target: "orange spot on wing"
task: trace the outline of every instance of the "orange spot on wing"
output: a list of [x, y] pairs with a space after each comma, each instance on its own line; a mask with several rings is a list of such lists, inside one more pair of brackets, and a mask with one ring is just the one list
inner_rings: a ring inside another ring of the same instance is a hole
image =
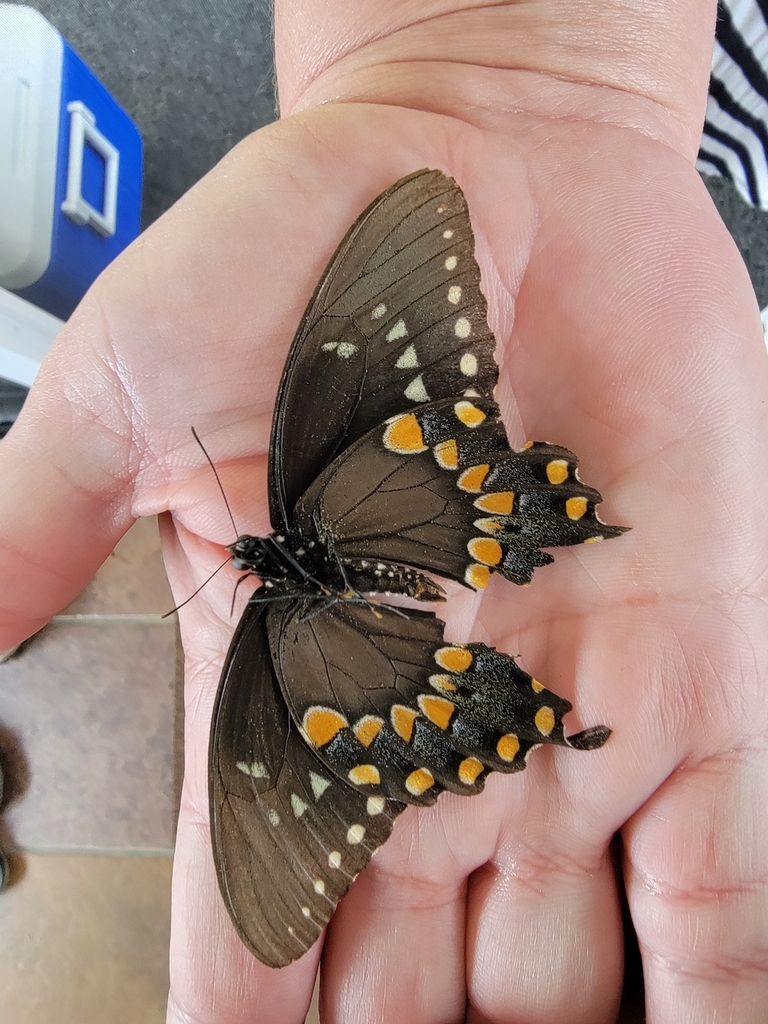
[[418, 696], [418, 703], [421, 710], [427, 718], [441, 729], [446, 730], [456, 707], [452, 702], [443, 697], [428, 694]]
[[433, 449], [436, 460], [441, 467], [450, 470], [455, 470], [458, 466], [458, 448], [455, 439], [450, 439], [439, 443]]
[[472, 564], [467, 567], [465, 574], [465, 580], [469, 585], [478, 590], [483, 589], [488, 585], [490, 578], [490, 570], [484, 565]]
[[421, 795], [434, 785], [434, 778], [427, 768], [419, 768], [409, 774], [405, 781], [405, 788], [413, 795]]
[[389, 424], [384, 431], [383, 440], [385, 446], [388, 450], [401, 454], [416, 454], [427, 450], [420, 425], [415, 414], [411, 413], [400, 417]]
[[553, 709], [547, 706], [542, 706], [536, 713], [534, 720], [536, 727], [541, 734], [547, 736], [552, 732], [555, 724], [555, 715]]
[[508, 491], [486, 494], [475, 500], [474, 504], [476, 508], [486, 512], [504, 515], [511, 515], [514, 503], [514, 492]]
[[498, 541], [488, 537], [483, 537], [479, 538], [474, 538], [469, 541], [467, 547], [470, 554], [479, 562], [489, 565], [498, 565], [503, 557], [503, 550]]
[[493, 533], [501, 531], [504, 529], [503, 524], [498, 520], [491, 518], [480, 518], [482, 519], [475, 520], [473, 525], [478, 529], [486, 533]]
[[483, 483], [491, 467], [487, 463], [470, 467], [462, 472], [457, 481], [457, 484], [460, 489], [471, 493], [479, 493]]
[[322, 747], [331, 741], [337, 734], [342, 729], [348, 726], [348, 722], [344, 716], [333, 709], [321, 707], [310, 708], [304, 715], [303, 727], [311, 743], [316, 747]]
[[418, 716], [418, 712], [412, 709], [402, 705], [394, 705], [391, 710], [390, 714], [392, 725], [396, 733], [406, 742], [410, 742], [412, 736], [415, 720]]
[[577, 520], [584, 516], [588, 507], [588, 503], [586, 498], [582, 496], [568, 498], [565, 504], [567, 516], [573, 520]]
[[514, 734], [510, 733], [501, 737], [497, 744], [497, 752], [500, 758], [507, 762], [512, 762], [520, 749], [519, 738]]
[[467, 785], [473, 785], [478, 777], [482, 773], [484, 766], [477, 758], [469, 757], [461, 761], [458, 770], [458, 774], [461, 782]]
[[384, 724], [383, 719], [371, 715], [362, 717], [354, 726], [353, 729], [355, 735], [363, 746], [369, 747], [378, 734]]
[[429, 684], [436, 689], [447, 692], [455, 692], [457, 688], [456, 684], [451, 681], [450, 676], [439, 674], [429, 676]]
[[358, 785], [378, 785], [380, 782], [380, 774], [376, 766], [368, 764], [366, 765], [359, 765], [354, 767], [349, 771], [348, 776], [351, 781]]
[[464, 672], [472, 665], [473, 659], [472, 653], [467, 649], [460, 647], [451, 646], [441, 648], [436, 651], [434, 655], [435, 660], [439, 666], [451, 672]]
[[459, 401], [454, 406], [455, 416], [466, 426], [470, 428], [474, 428], [478, 426], [487, 418], [485, 413], [471, 402], [467, 401]]
[[568, 463], [564, 460], [555, 459], [549, 462], [546, 467], [546, 474], [549, 482], [556, 485], [564, 482], [568, 477], [569, 472]]

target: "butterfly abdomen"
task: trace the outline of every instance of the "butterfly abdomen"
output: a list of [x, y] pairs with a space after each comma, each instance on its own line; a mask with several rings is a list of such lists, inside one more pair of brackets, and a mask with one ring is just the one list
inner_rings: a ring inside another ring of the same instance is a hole
[[353, 589], [361, 594], [370, 593], [378, 593], [384, 596], [401, 595], [413, 598], [420, 601], [445, 601], [445, 592], [441, 586], [426, 576], [402, 564], [366, 559], [356, 559], [342, 559], [342, 563]]

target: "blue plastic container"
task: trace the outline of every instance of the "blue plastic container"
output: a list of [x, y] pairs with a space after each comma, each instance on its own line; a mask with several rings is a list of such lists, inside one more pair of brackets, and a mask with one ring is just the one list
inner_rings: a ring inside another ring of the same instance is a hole
[[0, 3], [0, 284], [61, 319], [67, 318], [98, 274], [139, 233], [143, 146], [136, 125], [66, 41], [37, 11], [25, 6]]

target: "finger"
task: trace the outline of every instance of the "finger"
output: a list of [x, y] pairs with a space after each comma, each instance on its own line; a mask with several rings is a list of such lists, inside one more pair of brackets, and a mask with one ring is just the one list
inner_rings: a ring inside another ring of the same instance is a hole
[[[555, 786], [549, 788], [530, 778], [527, 795], [520, 793], [507, 814], [500, 844], [488, 863], [471, 878], [468, 895], [467, 942], [469, 1024], [513, 1021], [517, 1024], [530, 1024], [564, 1020], [593, 1024], [614, 1021], [620, 999], [623, 964], [623, 942], [621, 916], [612, 861], [604, 838], [591, 826], [588, 811], [579, 817]], [[500, 790], [518, 781], [497, 779]]]
[[759, 746], [712, 756], [693, 767], [676, 772], [624, 829], [626, 883], [628, 899], [643, 958], [648, 1022], [706, 1022], [764, 1021], [768, 1002], [768, 845], [765, 841], [765, 808], [768, 802], [768, 753], [762, 740]]
[[512, 1021], [521, 1024], [568, 1020], [570, 1024], [614, 1021], [621, 995], [623, 941], [613, 868], [606, 857], [596, 861], [593, 851], [582, 861], [571, 851], [530, 851], [522, 858], [519, 850], [500, 853], [472, 881], [469, 893], [468, 954], [470, 960], [468, 1024]]
[[464, 960], [466, 877], [493, 847], [492, 838], [467, 861], [465, 849], [456, 851], [450, 837], [467, 828], [467, 813], [474, 822], [467, 830], [480, 835], [487, 802], [482, 795], [469, 802], [446, 794], [430, 809], [408, 808], [397, 821], [390, 840], [378, 852], [338, 908], [327, 932], [321, 975], [321, 1009], [329, 1022], [430, 1024], [435, 1021], [454, 1022], [464, 1021], [466, 998]]
[[[88, 412], [67, 392], [71, 383], [65, 337], [45, 369], [38, 389], [33, 388], [17, 423], [0, 446], [0, 577], [4, 582], [0, 604], [0, 650], [7, 649], [39, 629], [57, 611], [75, 597], [134, 521], [131, 506], [132, 481], [130, 436], [127, 422], [116, 412], [102, 419]], [[119, 408], [114, 381], [102, 379], [105, 405]], [[95, 366], [78, 368], [85, 377], [97, 377], [101, 371]]]
[[212, 857], [207, 810], [197, 797], [197, 785], [184, 787], [178, 827], [173, 876], [173, 909], [170, 956], [170, 988], [167, 1024], [220, 1024], [223, 1020], [230, 1024], [303, 1024], [310, 1004], [320, 952], [319, 944], [293, 964], [278, 971], [265, 967], [247, 950], [232, 926], [219, 893]]

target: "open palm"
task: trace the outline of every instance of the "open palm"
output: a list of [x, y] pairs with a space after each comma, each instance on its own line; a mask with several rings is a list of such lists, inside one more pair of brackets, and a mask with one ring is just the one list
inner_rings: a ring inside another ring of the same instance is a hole
[[[180, 601], [220, 562], [233, 533], [213, 477], [189, 431], [194, 424], [215, 461], [240, 531], [267, 534], [266, 463], [272, 409], [285, 354], [316, 280], [346, 228], [373, 197], [410, 170], [436, 166], [456, 178], [467, 195], [501, 371], [498, 395], [513, 447], [531, 439], [559, 442], [580, 454], [583, 478], [605, 494], [602, 518], [634, 528], [616, 542], [560, 551], [524, 591], [496, 577], [483, 596], [455, 593], [445, 610], [450, 639], [484, 641], [518, 656], [522, 666], [576, 705], [567, 732], [604, 721], [615, 733], [600, 751], [539, 750], [523, 775], [493, 778], [473, 800], [445, 795], [429, 810], [409, 809], [339, 908], [323, 946], [324, 1010], [329, 1021], [607, 1022], [616, 1018], [623, 968], [621, 892], [624, 887], [644, 958], [649, 1021], [763, 1020], [766, 1002], [768, 848], [760, 824], [766, 802], [766, 647], [768, 374], [759, 321], [746, 273], [692, 166], [699, 114], [694, 84], [672, 112], [660, 98], [671, 87], [659, 60], [649, 73], [655, 88], [610, 89], [604, 66], [586, 77], [455, 63], [443, 52], [433, 66], [389, 63], [375, 47], [424, 49], [418, 26], [350, 53], [309, 84], [284, 71], [284, 105], [296, 113], [245, 141], [110, 268], [90, 291], [45, 364], [20, 420], [0, 448], [0, 577], [8, 600], [0, 618], [0, 649], [38, 628], [77, 592], [137, 516], [162, 513], [167, 569]], [[231, 631], [232, 571], [226, 570], [180, 613], [187, 671], [186, 769], [175, 865], [171, 1021], [302, 1021], [321, 949], [278, 973], [263, 967], [239, 944], [218, 896], [207, 826], [207, 740], [216, 684]], [[612, 836], [623, 834], [623, 866], [612, 857]], [[289, 39], [281, 50], [286, 64], [302, 47]]]

